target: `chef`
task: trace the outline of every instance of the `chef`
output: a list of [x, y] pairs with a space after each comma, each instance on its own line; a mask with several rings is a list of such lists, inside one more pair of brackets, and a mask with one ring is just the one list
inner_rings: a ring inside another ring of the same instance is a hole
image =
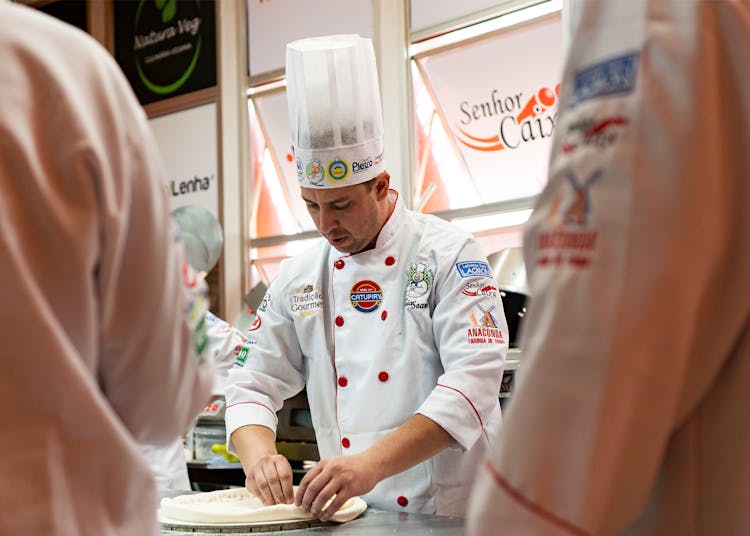
[[[750, 114], [748, 55], [750, 51], [750, 2], [686, 2], [679, 0], [646, 0], [637, 2], [583, 2], [571, 4], [572, 40], [561, 89], [560, 113], [550, 165], [550, 180], [525, 231], [525, 257], [534, 301], [525, 325], [525, 367], [489, 461], [482, 467], [471, 501], [468, 534], [485, 535], [501, 530], [512, 535], [738, 535], [750, 532], [750, 435], [746, 414], [750, 403], [750, 232], [750, 153], [747, 148]], [[579, 191], [584, 189], [587, 201], [581, 210]]]
[[[238, 360], [228, 377], [226, 421], [231, 450], [241, 457], [248, 489], [268, 504], [293, 502], [325, 521], [349, 496], [362, 495], [371, 506], [388, 510], [463, 516], [472, 475], [489, 446], [489, 438], [501, 419], [498, 396], [507, 344], [507, 328], [499, 295], [467, 296], [461, 289], [477, 284], [497, 286], [480, 245], [467, 233], [436, 217], [410, 212], [390, 185], [383, 158], [383, 131], [375, 59], [371, 41], [352, 34], [299, 40], [287, 45], [287, 94], [300, 194], [326, 243], [283, 262], [261, 305], [249, 335], [249, 355]], [[275, 449], [276, 411], [306, 386], [321, 461], [305, 475], [295, 496], [290, 465]], [[336, 493], [336, 498], [326, 510], [322, 505]]]

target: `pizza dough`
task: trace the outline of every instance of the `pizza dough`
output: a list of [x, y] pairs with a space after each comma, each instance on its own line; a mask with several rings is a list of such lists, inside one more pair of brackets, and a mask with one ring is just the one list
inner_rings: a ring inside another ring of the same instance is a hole
[[[248, 523], [314, 519], [312, 515], [304, 512], [293, 504], [280, 504], [266, 506], [254, 495], [244, 488], [230, 489], [184, 495], [161, 500], [159, 513], [161, 517], [168, 518], [172, 521], [183, 521], [206, 524], [239, 523]], [[343, 504], [329, 520], [341, 523], [355, 519], [367, 509], [367, 503], [359, 497], [352, 497]]]

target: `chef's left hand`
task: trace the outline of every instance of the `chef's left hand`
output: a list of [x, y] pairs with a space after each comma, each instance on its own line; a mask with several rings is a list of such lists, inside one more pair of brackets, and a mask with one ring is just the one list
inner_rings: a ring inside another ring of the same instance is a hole
[[[351, 497], [362, 495], [372, 490], [379, 481], [377, 466], [363, 454], [334, 457], [322, 460], [309, 470], [300, 483], [295, 498], [295, 504], [322, 521], [327, 521]], [[329, 506], [323, 511], [323, 507], [333, 495], [337, 495]]]

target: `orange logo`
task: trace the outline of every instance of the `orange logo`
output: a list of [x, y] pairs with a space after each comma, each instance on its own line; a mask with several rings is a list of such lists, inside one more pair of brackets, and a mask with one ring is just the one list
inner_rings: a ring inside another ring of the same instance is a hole
[[[457, 138], [460, 143], [471, 149], [484, 152], [499, 151], [505, 149], [516, 149], [523, 143], [527, 143], [538, 139], [551, 137], [554, 130], [556, 115], [554, 108], [558, 98], [560, 85], [556, 84], [554, 90], [547, 87], [540, 87], [521, 108], [520, 92], [514, 99], [509, 97], [505, 99], [505, 109], [499, 100], [495, 100], [495, 90], [492, 94], [492, 102], [481, 103], [469, 108], [468, 103], [462, 103], [461, 109], [468, 119], [460, 122], [467, 124], [472, 119], [476, 120], [497, 114], [498, 108], [505, 113], [499, 123], [497, 133], [492, 136], [482, 137], [471, 134], [465, 130], [461, 126], [457, 126]], [[511, 112], [521, 109], [516, 115]]]

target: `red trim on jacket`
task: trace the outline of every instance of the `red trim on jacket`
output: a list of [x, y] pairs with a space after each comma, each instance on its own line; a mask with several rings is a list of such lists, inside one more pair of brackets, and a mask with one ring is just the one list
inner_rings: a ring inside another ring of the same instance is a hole
[[527, 498], [509, 484], [487, 458], [484, 462], [485, 467], [492, 477], [497, 485], [514, 500], [519, 503], [533, 514], [545, 519], [545, 520], [563, 530], [577, 536], [590, 536], [589, 533], [573, 524], [549, 511]]
[[475, 406], [469, 398], [460, 390], [453, 387], [438, 383], [437, 386], [449, 389], [454, 391], [458, 393], [469, 403], [471, 407], [474, 411], [478, 419], [481, 426], [484, 427], [483, 422], [479, 413]]

